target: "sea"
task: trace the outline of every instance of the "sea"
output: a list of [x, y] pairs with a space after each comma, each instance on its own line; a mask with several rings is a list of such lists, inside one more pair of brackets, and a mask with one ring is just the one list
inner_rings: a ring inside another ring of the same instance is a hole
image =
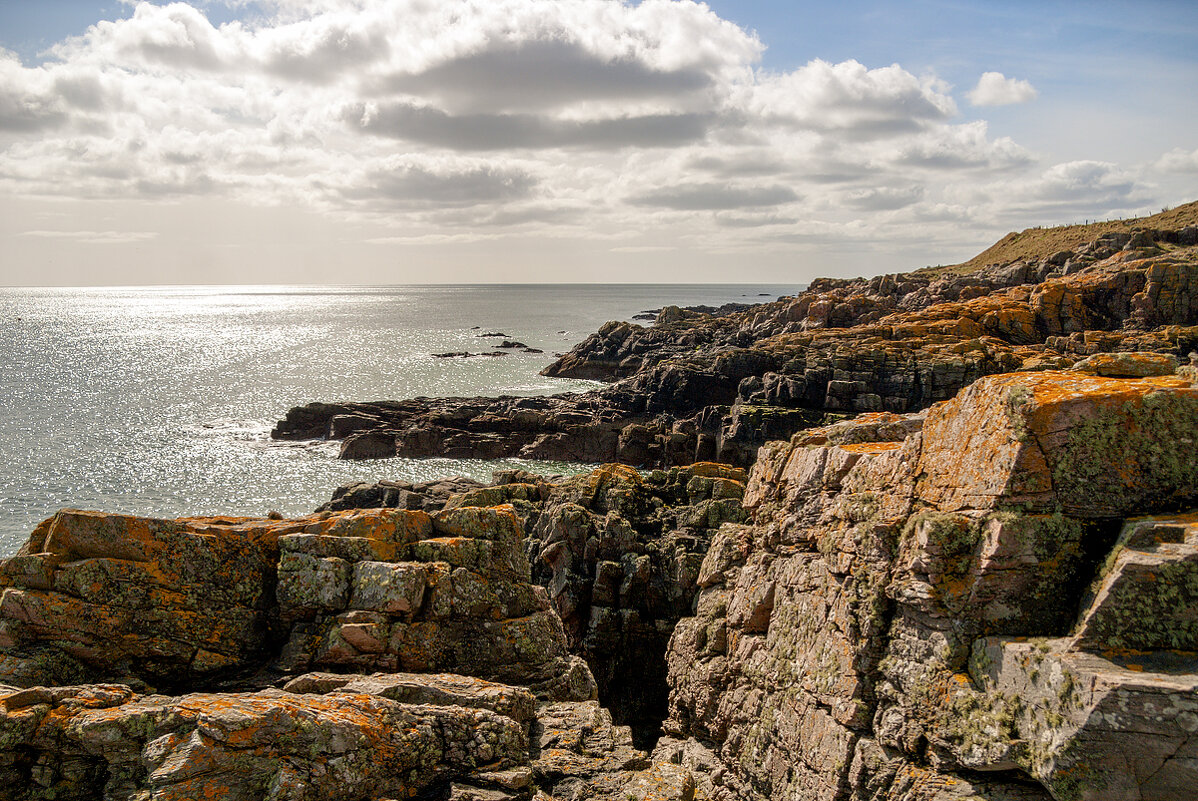
[[[291, 407], [314, 401], [355, 401], [454, 396], [536, 395], [587, 391], [595, 382], [541, 377], [539, 371], [609, 320], [624, 320], [660, 306], [763, 302], [801, 291], [800, 285], [650, 285], [567, 284], [370, 287], [261, 286], [113, 288], [6, 288], [0, 296], [0, 557], [14, 554], [38, 522], [64, 507], [151, 516], [305, 514], [326, 501], [341, 483], [387, 479], [418, 482], [457, 474], [487, 481], [495, 469], [515, 467], [546, 473], [578, 473], [585, 465], [522, 460], [392, 459], [355, 462], [337, 460], [338, 442], [273, 442], [269, 430]], [[480, 334], [502, 334], [544, 353], [511, 352], [500, 358], [435, 358], [432, 353], [489, 351], [501, 340]]]

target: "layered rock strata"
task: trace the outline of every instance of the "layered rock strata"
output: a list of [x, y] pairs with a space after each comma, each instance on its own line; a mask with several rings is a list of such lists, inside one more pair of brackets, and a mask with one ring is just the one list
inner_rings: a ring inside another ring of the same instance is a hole
[[583, 661], [568, 652], [562, 625], [543, 589], [530, 583], [520, 521], [511, 506], [454, 508], [440, 511], [380, 510], [325, 513], [295, 520], [200, 518], [167, 521], [67, 510], [40, 525], [24, 548], [0, 567], [0, 799], [372, 799], [426, 797], [485, 799], [573, 798], [581, 786], [597, 788], [587, 797], [689, 799], [695, 788], [688, 769], [652, 761], [594, 700], [596, 683]]
[[1193, 622], [1198, 613], [1195, 517], [1173, 513], [1198, 506], [1198, 388], [1184, 375], [1120, 378], [1075, 372], [1045, 372], [986, 377], [918, 420], [868, 416], [861, 422], [803, 434], [763, 449], [744, 497], [754, 522], [720, 530], [701, 566], [696, 616], [679, 623], [669, 649], [670, 715], [655, 755], [698, 770], [701, 791], [716, 799], [1111, 799], [1179, 799], [1196, 785], [1198, 647]]
[[[642, 475], [626, 466], [607, 465], [586, 474], [568, 478], [547, 478], [520, 471], [499, 471], [490, 487], [448, 480], [425, 488], [397, 489], [394, 482], [347, 485], [338, 489], [329, 505], [341, 508], [401, 505], [434, 510], [511, 504], [529, 532], [523, 546], [532, 567], [532, 580], [546, 589], [555, 610], [563, 621], [569, 650], [587, 661], [598, 682], [599, 698], [621, 724], [631, 725], [636, 743], [645, 748], [658, 738], [667, 703], [665, 655], [667, 642], [678, 619], [691, 615], [699, 566], [715, 531], [723, 524], [748, 520], [741, 505], [747, 474], [740, 469], [709, 462]], [[457, 485], [465, 490], [445, 497], [441, 492]]]
[[914, 273], [853, 280], [815, 280], [804, 294], [718, 317], [667, 306], [651, 327], [612, 321], [545, 370], [544, 375], [605, 380], [612, 385], [583, 394], [533, 398], [417, 399], [396, 402], [312, 404], [290, 410], [272, 432], [277, 439], [331, 438], [343, 440], [341, 457], [352, 459], [396, 456], [519, 457], [660, 467], [710, 460], [748, 466], [762, 443], [860, 412], [906, 413], [952, 397], [963, 387], [984, 376], [1003, 372], [1065, 368], [1085, 357], [1108, 352], [1151, 351], [1185, 358], [1198, 344], [1198, 228], [1110, 234], [1074, 250], [1045, 255], [1038, 261], [996, 265], [968, 275]]

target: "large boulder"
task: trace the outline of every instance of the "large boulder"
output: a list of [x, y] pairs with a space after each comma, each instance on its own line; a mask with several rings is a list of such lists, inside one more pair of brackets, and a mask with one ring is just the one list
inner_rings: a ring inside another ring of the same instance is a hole
[[0, 682], [23, 685], [67, 683], [85, 676], [110, 679], [135, 679], [152, 684], [183, 684], [251, 669], [268, 659], [279, 636], [273, 588], [279, 536], [305, 529], [306, 522], [214, 517], [164, 520], [65, 509], [39, 525], [18, 553], [0, 565]]

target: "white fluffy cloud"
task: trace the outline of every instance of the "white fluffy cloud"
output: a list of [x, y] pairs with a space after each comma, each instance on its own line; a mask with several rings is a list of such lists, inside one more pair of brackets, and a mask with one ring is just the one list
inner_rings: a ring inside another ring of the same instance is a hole
[[[217, 26], [210, 22], [201, 3], [139, 3], [128, 19], [101, 23], [53, 48], [46, 64], [31, 67], [0, 50], [0, 188], [11, 196], [169, 200], [221, 198], [267, 207], [297, 206], [385, 226], [395, 234], [370, 238], [374, 244], [452, 244], [519, 234], [552, 237], [680, 237], [696, 247], [727, 248], [887, 233], [887, 224], [953, 227], [993, 216], [1004, 188], [1017, 187], [1036, 203], [1063, 205], [1096, 190], [1113, 203], [1132, 195], [1131, 179], [1114, 169], [1078, 162], [1026, 177], [1036, 159], [1010, 137], [992, 136], [985, 121], [961, 121], [951, 87], [934, 76], [916, 76], [901, 66], [815, 60], [787, 73], [759, 69], [762, 41], [693, 0], [644, 0], [636, 5], [608, 0], [258, 0], [267, 14]], [[1030, 84], [989, 71], [967, 96], [974, 106], [1021, 102], [1036, 96]], [[82, 231], [75, 241], [131, 241], [119, 234]], [[637, 242], [615, 252], [675, 247]]]
[[1154, 165], [1157, 171], [1167, 174], [1180, 173], [1198, 173], [1198, 149], [1188, 151], [1178, 148], [1165, 154]]
[[1013, 78], [1009, 78], [998, 72], [985, 72], [967, 96], [974, 106], [998, 106], [1022, 103], [1035, 99], [1039, 94], [1029, 81]]

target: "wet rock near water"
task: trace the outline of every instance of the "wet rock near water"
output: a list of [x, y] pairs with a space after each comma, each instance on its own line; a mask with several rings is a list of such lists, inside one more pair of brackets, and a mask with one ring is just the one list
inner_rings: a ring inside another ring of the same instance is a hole
[[947, 399], [982, 376], [1000, 373], [1060, 369], [1101, 354], [1147, 352], [1182, 358], [1198, 346], [1198, 251], [1184, 231], [1143, 231], [1137, 234], [1108, 234], [1070, 251], [1048, 254], [1039, 260], [997, 265], [963, 276], [920, 272], [863, 279], [817, 279], [799, 296], [715, 314], [669, 306], [658, 312], [651, 327], [612, 321], [542, 371], [548, 376], [601, 380], [610, 385], [587, 393], [535, 398], [416, 399], [391, 403], [312, 404], [290, 410], [271, 435], [283, 439], [326, 438], [343, 440], [342, 458], [419, 457], [528, 458], [629, 464], [650, 469], [712, 460], [748, 467], [763, 443], [864, 412], [908, 413]]

